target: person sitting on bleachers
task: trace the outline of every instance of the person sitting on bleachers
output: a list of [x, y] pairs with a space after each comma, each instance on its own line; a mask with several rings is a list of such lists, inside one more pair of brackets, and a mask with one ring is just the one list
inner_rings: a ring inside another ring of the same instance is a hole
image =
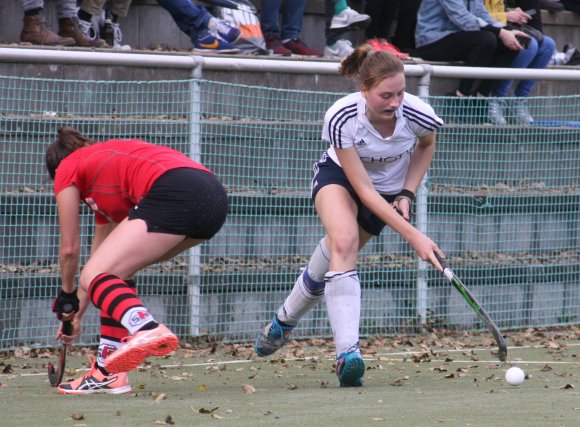
[[221, 53], [238, 53], [239, 51], [233, 44], [241, 37], [241, 31], [237, 28], [233, 27], [229, 22], [215, 17], [206, 9], [195, 4], [190, 0], [157, 0], [157, 3], [169, 12], [180, 30], [186, 34], [191, 40], [196, 50], [204, 52]]
[[24, 11], [23, 26], [20, 38], [20, 42], [27, 42], [35, 45], [56, 46], [71, 46], [94, 47], [100, 45], [100, 42], [96, 42], [85, 35], [80, 29], [78, 22], [76, 10], [76, 0], [58, 0], [56, 6], [59, 29], [58, 34], [54, 33], [46, 24], [40, 12], [44, 9], [44, 0], [21, 0]]
[[[520, 31], [504, 29], [502, 24], [491, 17], [485, 8], [482, 0], [422, 0], [418, 13], [415, 35], [416, 45], [415, 55], [429, 61], [463, 61], [467, 67], [509, 67], [518, 51], [524, 49], [516, 37], [529, 38], [526, 34]], [[460, 97], [467, 96], [487, 96], [491, 90], [492, 84], [491, 80], [484, 80], [479, 84], [476, 80], [469, 78], [462, 78], [452, 95]]]
[[[127, 17], [132, 0], [112, 0], [107, 2], [107, 0], [80, 0], [79, 5], [78, 16], [80, 28], [86, 36], [98, 43], [107, 43], [107, 46], [119, 49], [129, 50], [130, 46], [126, 45], [122, 46], [122, 31], [118, 19]], [[92, 20], [93, 16], [103, 16], [102, 28], [94, 29]]]
[[[548, 36], [538, 32], [538, 40], [534, 37], [529, 37], [524, 49], [519, 52], [511, 64], [511, 68], [524, 68], [543, 69], [547, 67], [555, 49], [555, 41]], [[529, 111], [527, 99], [535, 86], [536, 80], [520, 80], [514, 90], [515, 99], [512, 104], [514, 121], [519, 124], [529, 124], [534, 120]], [[519, 8], [506, 10], [503, 0], [484, 0], [485, 6], [491, 16], [504, 24], [523, 25], [531, 21], [531, 16]], [[495, 124], [506, 124], [504, 113], [507, 106], [505, 100], [500, 99], [507, 96], [513, 80], [500, 80], [495, 82], [491, 94], [494, 98], [490, 99], [489, 106], [489, 120]]]

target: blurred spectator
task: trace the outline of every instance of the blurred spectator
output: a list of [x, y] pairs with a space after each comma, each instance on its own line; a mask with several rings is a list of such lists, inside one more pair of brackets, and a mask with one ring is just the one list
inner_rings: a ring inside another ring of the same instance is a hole
[[324, 57], [330, 57], [343, 58], [351, 54], [354, 50], [350, 40], [341, 37], [346, 32], [356, 30], [361, 30], [367, 27], [371, 20], [369, 16], [365, 14], [360, 14], [349, 7], [346, 0], [325, 0], [325, 31], [326, 45], [324, 51]]
[[580, 13], [580, 0], [561, 0], [562, 5], [563, 5], [565, 10], [571, 11], [576, 13]]
[[564, 6], [560, 1], [556, 0], [540, 0], [540, 3], [541, 9], [545, 9], [551, 13], [560, 12], [564, 10]]
[[[367, 0], [365, 12], [371, 17], [371, 24], [367, 27], [366, 36], [370, 45], [376, 50], [385, 50], [395, 54], [402, 58], [408, 57], [410, 55], [401, 51], [407, 52], [412, 51], [415, 47], [415, 38], [414, 34], [417, 20], [417, 15], [421, 0]], [[388, 40], [392, 41], [391, 45]]]
[[505, 0], [505, 7], [511, 9], [515, 9], [519, 8], [523, 11], [531, 17], [527, 22], [527, 24], [539, 30], [539, 31], [543, 31], [542, 27], [541, 0]]
[[[78, 15], [80, 26], [84, 34], [93, 40], [98, 41], [101, 35], [108, 46], [118, 49], [131, 49], [128, 45], [122, 46], [122, 40], [123, 36], [118, 19], [127, 17], [132, 0], [80, 0], [79, 5]], [[100, 17], [105, 16], [102, 24], [102, 28], [95, 29], [93, 26], [93, 17]]]
[[[553, 39], [540, 33], [537, 39], [533, 37], [529, 37], [524, 49], [519, 52], [511, 64], [512, 68], [524, 68], [543, 69], [547, 67], [555, 50], [555, 43]], [[491, 16], [504, 24], [510, 24], [518, 26], [527, 24], [533, 18], [520, 8], [506, 10], [503, 0], [484, 0], [485, 6]], [[514, 94], [516, 98], [513, 102], [514, 118], [518, 124], [530, 124], [533, 120], [528, 108], [527, 100], [537, 82], [533, 80], [520, 80], [514, 90]], [[490, 99], [489, 106], [489, 120], [495, 124], [506, 124], [504, 113], [507, 104], [502, 98], [508, 95], [512, 80], [501, 80], [496, 82], [490, 94], [499, 99]]]
[[[502, 29], [503, 24], [492, 18], [485, 8], [482, 0], [422, 0], [419, 10], [415, 35], [417, 48], [415, 52], [417, 56], [427, 60], [438, 61], [464, 61], [466, 66], [477, 67], [509, 67], [517, 54], [523, 48], [516, 36], [523, 38], [528, 38], [522, 31]], [[461, 79], [458, 86], [452, 95], [459, 96], [489, 95], [493, 82], [489, 80], [483, 80], [480, 84], [474, 79]]]
[[[262, 31], [264, 35], [267, 49], [271, 54], [276, 55], [289, 56], [293, 54], [312, 56], [322, 56], [322, 52], [311, 48], [305, 45], [299, 38], [302, 27], [303, 17], [305, 6], [307, 0], [283, 0], [268, 0], [261, 2], [261, 12], [260, 17]], [[279, 25], [279, 16], [282, 15], [282, 26]]]
[[180, 30], [186, 34], [191, 40], [195, 49], [203, 52], [226, 53], [238, 53], [239, 50], [232, 45], [241, 37], [241, 31], [233, 26], [228, 22], [217, 18], [212, 15], [204, 8], [196, 5], [190, 0], [157, 0], [158, 3], [169, 12]]
[[87, 37], [80, 29], [77, 17], [76, 8], [76, 0], [58, 0], [56, 6], [59, 28], [58, 35], [49, 29], [40, 13], [44, 8], [44, 0], [22, 0], [22, 4], [24, 11], [23, 27], [20, 38], [21, 42], [27, 42], [38, 45], [59, 46], [76, 46], [91, 47], [97, 46], [100, 44]]

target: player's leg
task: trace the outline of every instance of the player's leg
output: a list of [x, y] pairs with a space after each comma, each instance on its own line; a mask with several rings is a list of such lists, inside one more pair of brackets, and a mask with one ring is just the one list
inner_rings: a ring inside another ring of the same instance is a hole
[[183, 242], [186, 237], [161, 233], [149, 233], [145, 221], [139, 219], [131, 220], [126, 219], [116, 227], [97, 249], [87, 263], [81, 274], [81, 286], [87, 290], [91, 301], [101, 311], [130, 332], [132, 345], [122, 347], [110, 355], [105, 361], [106, 370], [112, 372], [126, 372], [136, 367], [146, 358], [151, 355], [162, 355], [174, 350], [178, 343], [177, 337], [163, 325], [159, 325], [135, 292], [121, 277], [129, 277], [141, 268], [154, 262]]
[[125, 372], [135, 368], [148, 356], [161, 356], [173, 351], [178, 345], [177, 337], [165, 326], [158, 324], [144, 305], [120, 277], [131, 277], [136, 271], [161, 259], [166, 258], [211, 238], [223, 225], [227, 211], [227, 196], [223, 187], [215, 175], [203, 171], [185, 168], [169, 171], [156, 181], [149, 192], [129, 214], [128, 218], [121, 222], [99, 246], [87, 263], [81, 274], [81, 286], [86, 289], [93, 304], [127, 329], [131, 335], [125, 346], [111, 355], [105, 362], [105, 368], [111, 372]]
[[[116, 374], [108, 372], [105, 368], [105, 359], [123, 346], [122, 342], [128, 335], [128, 331], [118, 322], [113, 319], [105, 313], [101, 311], [100, 316], [100, 340], [96, 359], [89, 357], [91, 369], [85, 374], [74, 380], [67, 383], [60, 384], [56, 391], [62, 394], [76, 394], [78, 395], [100, 393], [111, 394], [117, 394], [130, 393], [132, 390], [128, 380], [128, 376], [126, 372], [121, 372]], [[130, 288], [136, 293], [135, 280], [131, 279], [125, 281]]]
[[356, 263], [359, 246], [359, 227], [357, 219], [359, 207], [347, 189], [337, 185], [330, 185], [321, 189], [316, 198], [316, 209], [328, 235], [329, 248], [331, 253], [330, 269], [325, 276], [325, 296], [328, 314], [335, 341], [338, 378], [341, 386], [362, 386], [362, 378], [365, 369], [358, 345], [361, 301], [361, 291], [360, 282], [356, 268]]
[[330, 258], [330, 254], [323, 238], [316, 247], [307, 265], [298, 277], [290, 294], [275, 314], [273, 320], [259, 333], [255, 343], [255, 350], [258, 355], [265, 356], [272, 354], [285, 344], [291, 332], [305, 314], [324, 298], [324, 276], [328, 270]]

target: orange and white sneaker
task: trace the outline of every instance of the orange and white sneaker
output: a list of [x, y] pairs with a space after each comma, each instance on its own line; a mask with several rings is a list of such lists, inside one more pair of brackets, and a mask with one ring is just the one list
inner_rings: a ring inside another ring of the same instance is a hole
[[70, 394], [81, 395], [101, 393], [110, 394], [124, 394], [132, 392], [132, 388], [128, 381], [127, 373], [118, 373], [110, 376], [106, 376], [98, 369], [93, 357], [88, 359], [91, 361], [91, 369], [84, 375], [70, 382], [60, 384], [57, 389], [58, 393], [63, 394]]
[[175, 350], [178, 346], [178, 338], [165, 326], [161, 324], [153, 329], [140, 331], [133, 335], [125, 339], [126, 344], [106, 358], [105, 363], [105, 369], [109, 372], [115, 373], [122, 372], [127, 372], [136, 368], [146, 359], [150, 356], [163, 356]]

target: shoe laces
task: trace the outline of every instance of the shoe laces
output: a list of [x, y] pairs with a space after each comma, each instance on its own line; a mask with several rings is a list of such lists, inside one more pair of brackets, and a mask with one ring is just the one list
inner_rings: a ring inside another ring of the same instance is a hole
[[119, 47], [121, 44], [123, 37], [122, 30], [121, 32], [120, 24], [117, 22], [111, 21], [113, 20], [109, 18], [105, 20], [105, 26], [106, 26], [110, 27], [113, 31], [113, 41], [115, 46], [113, 47]]
[[337, 361], [339, 361], [351, 353], [360, 353], [360, 349], [358, 341], [356, 344], [354, 344], [345, 351], [340, 354], [337, 358]]
[[307, 46], [298, 38], [294, 39], [292, 39], [288, 41], [285, 45], [293, 45], [293, 46], [306, 48]]
[[114, 34], [114, 42], [120, 44], [122, 40], [123, 36], [120, 26], [120, 24], [118, 23], [113, 22], [112, 25], [113, 30]]
[[351, 44], [350, 40], [344, 39], [340, 39], [335, 43], [336, 47], [351, 48], [352, 48], [352, 42]]
[[40, 29], [40, 33], [43, 34], [51, 32], [51, 30], [46, 23], [46, 22], [43, 17], [41, 17], [39, 23]]
[[293, 327], [284, 327], [278, 323], [277, 315], [274, 320], [268, 325], [266, 327], [264, 332], [267, 337], [274, 340], [281, 339], [286, 339], [289, 335]]
[[74, 26], [81, 32], [91, 39], [94, 40], [98, 37], [95, 30], [91, 22], [86, 21], [79, 19], [80, 20], [75, 20]]
[[88, 354], [87, 357], [89, 365], [90, 363], [90, 368], [88, 372], [84, 375], [84, 377], [88, 377], [92, 376], [94, 372], [98, 369], [95, 356], [91, 354]]
[[348, 7], [342, 11], [340, 15], [349, 16], [349, 15], [351, 16], [358, 15], [358, 13], [351, 8], [349, 7]]
[[219, 19], [218, 18], [217, 23], [215, 29], [216, 29], [218, 33], [227, 34], [232, 28], [232, 26], [228, 21]]

